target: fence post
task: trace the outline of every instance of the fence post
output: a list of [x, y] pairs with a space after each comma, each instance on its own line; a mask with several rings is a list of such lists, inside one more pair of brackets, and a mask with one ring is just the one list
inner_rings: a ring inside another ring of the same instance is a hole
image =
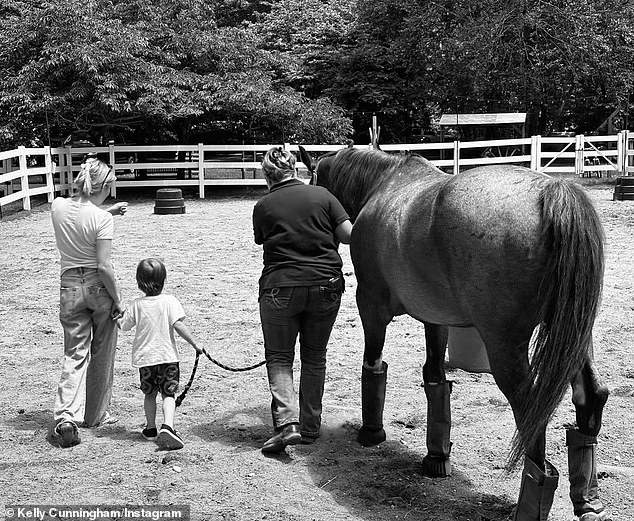
[[21, 190], [23, 193], [23, 210], [31, 210], [31, 206], [29, 190], [28, 173], [27, 161], [26, 154], [24, 146], [18, 146], [19, 156], [19, 168], [21, 175]]
[[617, 159], [616, 157], [618, 175], [623, 176], [623, 142], [622, 135], [623, 131], [619, 131], [617, 135]]
[[539, 171], [541, 167], [541, 135], [531, 136], [531, 159], [530, 168], [535, 171]]
[[66, 157], [64, 152], [60, 151], [58, 154], [59, 168], [59, 190], [62, 195], [65, 193], [65, 188], [67, 184]]
[[199, 191], [199, 198], [204, 199], [205, 195], [205, 177], [204, 158], [204, 154], [203, 143], [198, 143], [198, 169]]
[[453, 167], [453, 171], [454, 175], [459, 173], [460, 151], [460, 141], [454, 141], [453, 159], [454, 163]]
[[[7, 160], [3, 160], [3, 173], [7, 173], [11, 171], [12, 165], [12, 160], [10, 159], [5, 159]], [[13, 193], [13, 181], [7, 181], [6, 184], [6, 194], [4, 195], [9, 195]]]
[[47, 201], [50, 203], [53, 201], [55, 193], [54, 180], [53, 176], [54, 176], [53, 164], [51, 154], [50, 146], [44, 146], [44, 156], [46, 172], [47, 197]]
[[74, 177], [72, 159], [72, 151], [70, 147], [65, 147], [64, 153], [66, 169], [66, 193], [69, 194], [72, 192], [72, 186], [74, 181]]
[[617, 149], [618, 153], [617, 162], [617, 167], [619, 170], [621, 176], [626, 176], [630, 174], [628, 169], [629, 163], [629, 133], [628, 129], [623, 131], [619, 132], [619, 138], [617, 142]]
[[584, 177], [584, 146], [585, 142], [584, 139], [584, 135], [580, 134], [575, 136], [575, 174]]
[[[112, 167], [112, 170], [116, 177], [116, 162], [115, 155], [114, 140], [108, 140], [109, 158], [109, 163]], [[113, 198], [117, 198], [116, 182], [111, 185], [110, 194]]]

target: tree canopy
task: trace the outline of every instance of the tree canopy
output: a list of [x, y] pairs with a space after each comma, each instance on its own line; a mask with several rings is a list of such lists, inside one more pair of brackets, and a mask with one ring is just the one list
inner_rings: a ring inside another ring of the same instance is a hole
[[279, 56], [263, 48], [258, 33], [242, 25], [218, 27], [215, 22], [217, 5], [201, 0], [73, 0], [45, 3], [0, 0], [0, 9], [7, 15], [0, 23], [0, 66], [4, 72], [0, 82], [0, 140], [7, 143], [23, 141], [31, 135], [46, 136], [56, 141], [73, 132], [90, 138], [134, 142], [188, 142], [203, 137], [225, 142], [266, 140], [278, 142], [304, 136], [318, 141], [335, 142], [350, 132], [351, 127], [341, 108], [324, 98], [312, 99], [280, 80], [280, 71], [283, 67]]
[[35, 138], [56, 145], [68, 134], [99, 140], [134, 143], [173, 142], [341, 142], [350, 137], [365, 143], [373, 114], [379, 115], [382, 142], [412, 141], [421, 131], [430, 133], [442, 112], [528, 112], [530, 133], [569, 130], [588, 132], [596, 129], [609, 114], [620, 108], [626, 119], [634, 80], [634, 64], [629, 58], [634, 50], [634, 6], [610, 0], [378, 0], [369, 3], [355, 0], [72, 0], [59, 2], [32, 0], [0, 0], [0, 147], [26, 144]]

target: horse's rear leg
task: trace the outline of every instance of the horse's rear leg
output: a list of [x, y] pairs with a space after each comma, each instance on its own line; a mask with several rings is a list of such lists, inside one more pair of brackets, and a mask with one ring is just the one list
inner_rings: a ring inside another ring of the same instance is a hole
[[[559, 479], [559, 475], [555, 467], [545, 459], [546, 428], [538, 437], [524, 446], [525, 454], [519, 497], [513, 521], [547, 521]], [[521, 424], [517, 419], [522, 403], [530, 397], [523, 393], [529, 380], [528, 347], [530, 334], [526, 333], [523, 340], [520, 336], [498, 340], [490, 338], [485, 339], [491, 369], [497, 385], [508, 400], [514, 414], [517, 426]]]
[[424, 388], [427, 400], [427, 424], [426, 441], [428, 453], [423, 460], [423, 474], [432, 477], [445, 477], [451, 474], [450, 454], [451, 446], [450, 436], [451, 424], [450, 398], [451, 388], [451, 382], [446, 381], [444, 366], [444, 360], [447, 343], [447, 328], [439, 325], [424, 323], [426, 342], [426, 360], [423, 369]]
[[387, 325], [393, 317], [384, 309], [374, 305], [373, 301], [368, 299], [360, 287], [357, 292], [357, 303], [364, 330], [365, 347], [361, 381], [362, 403], [362, 426], [358, 434], [358, 441], [365, 446], [376, 445], [386, 440], [386, 435], [383, 425], [383, 415], [385, 399], [388, 366], [382, 359], [382, 352], [384, 345]]
[[582, 369], [572, 383], [573, 393], [573, 402], [576, 410], [577, 428], [568, 428], [566, 434], [570, 487], [570, 497], [573, 504], [574, 512], [582, 521], [595, 521], [605, 518], [604, 506], [599, 498], [596, 470], [596, 454], [597, 436], [600, 430], [603, 410], [609, 394], [608, 389], [601, 385], [590, 352]]

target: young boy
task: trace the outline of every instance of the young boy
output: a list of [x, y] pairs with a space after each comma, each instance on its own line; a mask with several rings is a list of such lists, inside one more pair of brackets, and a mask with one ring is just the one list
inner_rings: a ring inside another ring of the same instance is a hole
[[[132, 365], [139, 368], [141, 389], [145, 395], [144, 406], [147, 423], [142, 432], [143, 437], [150, 440], [156, 439], [160, 448], [170, 450], [183, 448], [183, 441], [174, 429], [175, 397], [179, 383], [179, 356], [174, 335], [174, 330], [198, 352], [202, 352], [188, 328], [184, 323], [185, 313], [181, 304], [174, 296], [162, 294], [164, 284], [166, 277], [166, 268], [159, 259], [150, 258], [141, 261], [137, 267], [136, 276], [138, 287], [146, 295], [134, 300], [118, 321], [119, 328], [126, 331], [136, 326], [132, 349]], [[160, 390], [163, 402], [163, 423], [158, 433], [156, 427], [156, 396]]]

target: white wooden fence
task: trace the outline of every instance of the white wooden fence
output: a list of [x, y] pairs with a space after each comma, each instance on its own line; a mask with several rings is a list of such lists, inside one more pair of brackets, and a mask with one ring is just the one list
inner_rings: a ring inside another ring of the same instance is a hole
[[[135, 146], [111, 144], [105, 147], [70, 148], [34, 148], [20, 147], [16, 150], [0, 152], [0, 215], [3, 206], [21, 200], [23, 209], [31, 210], [31, 197], [45, 194], [49, 202], [58, 194], [70, 193], [73, 179], [85, 154], [95, 152], [114, 167], [118, 180], [111, 194], [116, 198], [117, 190], [138, 187], [191, 187], [198, 192], [199, 197], [204, 198], [206, 186], [266, 186], [259, 164], [262, 156], [273, 145], [205, 145]], [[446, 171], [455, 173], [476, 166], [506, 163], [523, 165], [542, 172], [588, 176], [617, 176], [634, 175], [634, 133], [623, 131], [617, 135], [601, 136], [550, 137], [534, 136], [530, 138], [485, 141], [409, 144], [383, 144], [380, 149], [392, 153], [418, 153]], [[344, 145], [303, 145], [315, 157], [323, 153], [340, 149]], [[287, 149], [298, 151], [297, 145], [287, 145]], [[299, 162], [300, 173], [305, 166]]]

